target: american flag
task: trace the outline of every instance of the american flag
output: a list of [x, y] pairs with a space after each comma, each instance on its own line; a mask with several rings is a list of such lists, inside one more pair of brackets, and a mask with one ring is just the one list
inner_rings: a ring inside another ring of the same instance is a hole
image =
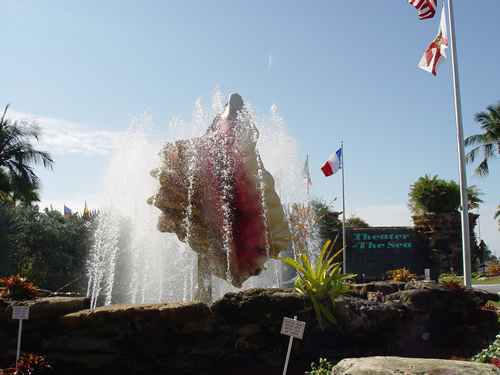
[[419, 18], [420, 20], [432, 18], [434, 16], [436, 12], [437, 0], [408, 0], [408, 2], [414, 6], [416, 7], [419, 12]]

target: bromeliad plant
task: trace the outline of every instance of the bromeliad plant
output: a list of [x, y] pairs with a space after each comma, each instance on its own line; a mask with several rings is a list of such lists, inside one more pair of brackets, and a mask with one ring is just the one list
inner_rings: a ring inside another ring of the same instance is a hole
[[20, 277], [18, 273], [16, 276], [13, 276], [0, 278], [0, 282], [6, 286], [0, 288], [0, 296], [5, 298], [12, 299], [33, 299], [37, 298], [37, 287], [32, 283], [27, 281], [27, 279]]
[[[309, 259], [306, 254], [302, 254], [298, 257], [302, 264], [291, 258], [283, 258], [273, 257], [294, 267], [298, 272], [300, 277], [295, 281], [294, 286], [297, 290], [305, 294], [310, 298], [314, 308], [319, 325], [323, 330], [322, 315], [326, 317], [332, 324], [337, 324], [336, 318], [321, 302], [322, 299], [329, 297], [334, 309], [336, 297], [347, 294], [351, 291], [344, 285], [344, 281], [357, 275], [352, 274], [341, 274], [341, 266], [342, 262], [333, 262], [336, 257], [345, 249], [343, 248], [332, 256], [333, 246], [330, 246], [331, 241], [327, 241], [320, 254], [315, 267], [312, 266]], [[328, 247], [330, 248], [327, 254]]]
[[416, 275], [411, 273], [409, 269], [403, 268], [402, 269], [398, 269], [394, 270], [386, 271], [386, 275], [393, 281], [405, 281], [407, 282], [416, 279]]
[[38, 355], [31, 353], [23, 353], [17, 362], [17, 369], [14, 367], [5, 369], [6, 374], [13, 375], [39, 375], [46, 374], [53, 371], [52, 367], [48, 363], [46, 359], [43, 355]]

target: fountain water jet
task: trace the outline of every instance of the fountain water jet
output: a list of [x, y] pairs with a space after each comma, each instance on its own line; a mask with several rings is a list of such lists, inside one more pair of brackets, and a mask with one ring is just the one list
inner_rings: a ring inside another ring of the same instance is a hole
[[[156, 220], [161, 211], [146, 203], [147, 198], [155, 194], [158, 188], [157, 182], [149, 176], [149, 172], [161, 164], [157, 154], [160, 149], [160, 137], [152, 135], [152, 119], [147, 116], [133, 122], [124, 137], [123, 143], [112, 162], [106, 184], [106, 203], [96, 235], [96, 244], [89, 260], [89, 283], [88, 294], [92, 296], [93, 305], [126, 302], [144, 303], [149, 302], [176, 302], [193, 300], [197, 277], [196, 253], [170, 233], [160, 233], [156, 228]], [[287, 134], [283, 119], [277, 113], [276, 106], [272, 105], [270, 117], [253, 118], [260, 133], [258, 149], [266, 167], [275, 178], [278, 191], [283, 202], [303, 200], [305, 188], [300, 175], [301, 169], [296, 141]], [[179, 116], [170, 122], [168, 140], [200, 137], [222, 109], [222, 94], [216, 89], [211, 107], [204, 107], [200, 98], [196, 103], [193, 118], [189, 123]], [[281, 275], [281, 265], [271, 259], [266, 265], [268, 269], [261, 276], [251, 278], [243, 284], [243, 288], [271, 285], [277, 283]], [[212, 281], [213, 298], [220, 298], [225, 292], [237, 290], [227, 282], [214, 277]], [[245, 103], [247, 113], [252, 114], [251, 105]], [[188, 205], [185, 210], [189, 213], [192, 208]], [[185, 219], [185, 225], [189, 228], [189, 220]]]

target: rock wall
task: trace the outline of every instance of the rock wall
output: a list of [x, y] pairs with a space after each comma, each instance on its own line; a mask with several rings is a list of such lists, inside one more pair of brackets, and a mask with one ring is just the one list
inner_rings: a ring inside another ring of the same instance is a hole
[[[463, 268], [462, 231], [461, 226], [461, 214], [457, 212], [455, 213], [438, 214], [432, 213], [412, 216], [417, 235], [422, 245], [422, 250], [426, 255], [428, 261], [426, 268], [431, 269], [432, 274], [436, 277], [443, 273], [450, 273], [453, 271], [461, 275]], [[474, 231], [479, 215], [469, 213], [470, 243], [471, 261], [473, 270], [476, 269], [479, 250]]]
[[498, 300], [498, 295], [468, 288], [460, 296], [435, 283], [416, 282], [410, 283], [374, 282], [351, 285], [352, 296], [337, 298], [335, 312], [338, 322], [337, 326], [329, 323], [319, 328], [310, 300], [306, 296], [292, 289], [252, 289], [236, 293], [229, 293], [209, 306], [201, 302], [115, 305], [89, 309], [89, 300], [84, 297], [51, 297], [30, 301], [12, 301], [0, 300], [0, 369], [12, 364], [15, 358], [18, 321], [12, 319], [12, 306], [21, 304], [30, 305], [30, 319], [23, 322], [22, 351], [46, 355], [56, 374], [178, 374], [192, 372], [198, 374], [276, 374], [283, 370], [289, 339], [280, 333], [283, 317], [296, 317], [307, 324], [303, 339], [294, 339], [288, 375], [301, 374], [310, 369], [310, 363], [321, 358], [335, 359], [377, 355], [399, 355], [409, 357], [449, 358], [451, 355], [469, 357], [487, 345], [488, 339], [494, 337], [499, 330], [497, 312], [479, 308], [489, 300]]

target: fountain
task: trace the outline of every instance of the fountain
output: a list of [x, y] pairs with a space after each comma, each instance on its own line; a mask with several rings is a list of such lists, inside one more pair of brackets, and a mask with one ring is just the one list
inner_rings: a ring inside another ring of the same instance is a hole
[[[296, 141], [287, 134], [283, 119], [277, 113], [276, 105], [272, 105], [270, 116], [259, 118], [253, 114], [250, 103], [244, 103], [239, 95], [231, 95], [228, 104], [224, 106], [222, 93], [216, 89], [211, 106], [204, 106], [201, 97], [196, 103], [192, 121], [186, 121], [179, 116], [170, 122], [166, 141], [162, 142], [153, 125], [151, 116], [133, 120], [112, 163], [105, 183], [106, 207], [101, 214], [94, 247], [88, 263], [88, 292], [93, 306], [127, 302], [141, 303], [201, 300], [207, 302], [220, 297], [227, 292], [256, 287], [268, 287], [281, 281], [283, 265], [268, 258], [286, 249], [289, 235], [281, 203], [303, 200], [305, 188], [300, 174], [301, 168]], [[243, 211], [249, 214], [235, 222], [231, 219]], [[241, 183], [235, 186], [229, 183], [235, 176]], [[199, 202], [215, 201], [214, 206]], [[220, 135], [225, 132], [232, 135], [225, 137]]]

